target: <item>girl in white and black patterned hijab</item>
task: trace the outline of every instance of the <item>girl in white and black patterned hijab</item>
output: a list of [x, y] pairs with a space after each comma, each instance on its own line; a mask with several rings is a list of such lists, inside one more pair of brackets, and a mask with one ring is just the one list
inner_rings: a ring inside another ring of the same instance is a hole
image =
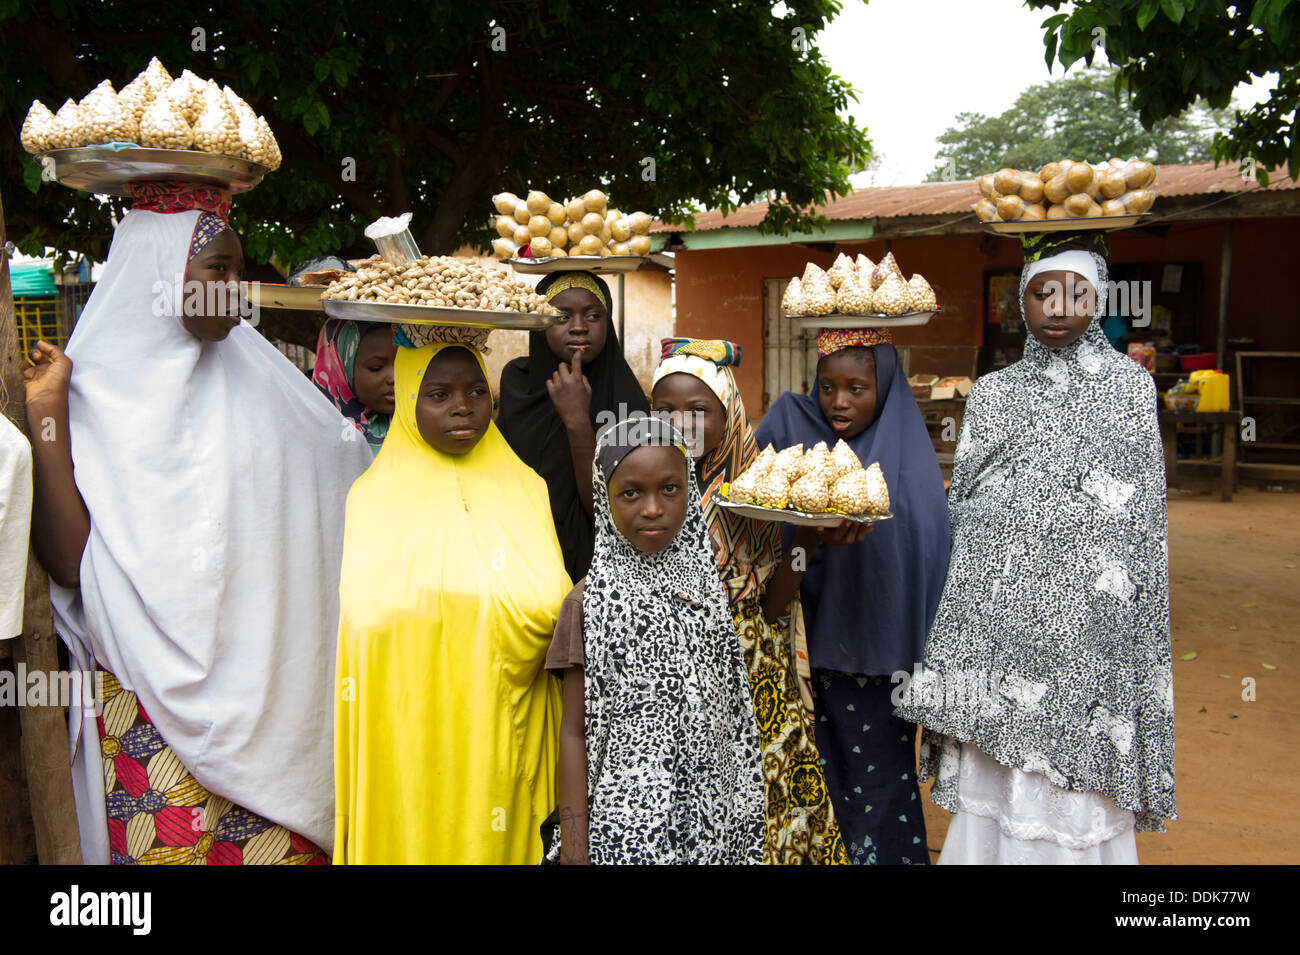
[[1147, 371], [1109, 346], [1097, 318], [1106, 314], [1107, 271], [1094, 237], [1036, 238], [1021, 278], [1021, 303], [1029, 333], [1022, 361], [979, 379], [970, 393], [955, 456], [950, 494], [953, 541], [948, 577], [927, 645], [924, 668], [907, 683], [897, 715], [922, 723], [921, 778], [936, 775], [933, 800], [955, 814], [940, 862], [1137, 862], [1134, 830], [1164, 830], [1164, 819], [1175, 817], [1165, 484], [1154, 385]]
[[[662, 419], [636, 415], [608, 427], [597, 438], [593, 478], [595, 529], [594, 555], [582, 599], [588, 859], [595, 864], [762, 863], [763, 805], [760, 746], [751, 702], [748, 675], [712, 552], [684, 437]], [[576, 816], [582, 806], [561, 808]], [[561, 796], [570, 790], [562, 777]]]

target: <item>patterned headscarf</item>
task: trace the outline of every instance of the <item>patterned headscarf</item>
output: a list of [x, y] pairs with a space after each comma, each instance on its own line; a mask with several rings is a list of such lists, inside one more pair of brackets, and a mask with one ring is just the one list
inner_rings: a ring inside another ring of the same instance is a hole
[[190, 244], [188, 259], [193, 259], [208, 244], [222, 232], [230, 228], [226, 221], [213, 213], [204, 211], [200, 213], [196, 221]]
[[224, 220], [228, 220], [231, 208], [231, 193], [217, 186], [176, 180], [129, 182], [125, 186], [132, 200], [132, 209], [168, 214], [196, 210], [212, 213]]
[[882, 344], [892, 344], [892, 335], [888, 328], [858, 328], [856, 329], [823, 329], [818, 332], [817, 347], [819, 356], [824, 357], [840, 350], [851, 347], [871, 347]]
[[462, 326], [422, 325], [402, 324], [397, 326], [394, 336], [394, 342], [401, 347], [418, 348], [431, 344], [457, 344], [467, 346], [482, 355], [488, 355], [490, 351], [485, 344], [492, 329]]
[[607, 312], [611, 309], [607, 287], [591, 273], [584, 271], [569, 271], [571, 272], [553, 273], [537, 285], [537, 291], [545, 296], [548, 302], [564, 291], [573, 288], [579, 288], [590, 292], [602, 303]]
[[[715, 498], [720, 486], [735, 479], [752, 463], [759, 451], [732, 369], [739, 364], [740, 346], [729, 342], [680, 339], [663, 339], [664, 358], [654, 374], [655, 384], [668, 375], [678, 373], [690, 374], [705, 383], [719, 399], [726, 413], [725, 432], [718, 446], [700, 460], [697, 467], [706, 526], [714, 548], [717, 565], [732, 604], [761, 591], [762, 584], [775, 568], [780, 552], [779, 528], [775, 523], [749, 520], [717, 506]], [[701, 354], [721, 356], [719, 360], [707, 360]]]
[[1025, 264], [1028, 265], [1042, 258], [1065, 252], [1076, 251], [1088, 253], [1105, 259], [1109, 254], [1108, 239], [1105, 232], [1089, 230], [1080, 232], [1025, 232], [1020, 235]]
[[377, 449], [382, 443], [390, 426], [390, 416], [372, 411], [364, 406], [355, 394], [355, 361], [361, 338], [374, 326], [347, 320], [331, 319], [325, 322], [318, 337], [312, 381], [345, 417], [349, 418], [363, 434], [371, 447]]
[[643, 553], [619, 532], [613, 521], [604, 462], [611, 447], [629, 450], [652, 443], [672, 444], [686, 452], [685, 438], [661, 419], [642, 417], [610, 425], [599, 434], [593, 466], [595, 551], [583, 592], [583, 620], [589, 803], [589, 853], [592, 864], [615, 862], [759, 863], [762, 859], [763, 796], [760, 749], [745, 666], [727, 602], [711, 554], [696, 482], [687, 466], [688, 501], [685, 519], [674, 540], [660, 553]]

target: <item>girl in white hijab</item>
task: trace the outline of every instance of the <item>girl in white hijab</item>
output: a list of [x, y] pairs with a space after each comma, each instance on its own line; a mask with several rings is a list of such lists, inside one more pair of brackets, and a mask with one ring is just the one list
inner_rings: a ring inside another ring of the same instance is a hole
[[86, 863], [322, 863], [333, 839], [332, 677], [345, 497], [372, 457], [352, 426], [264, 337], [234, 314], [233, 288], [243, 265], [239, 242], [219, 216], [193, 210], [167, 214], [134, 210], [117, 227], [104, 272], [63, 354], [42, 342], [27, 381], [29, 419], [39, 434], [42, 418], [51, 419], [55, 440], [36, 443], [35, 547], [51, 576], [56, 622], [77, 669], [104, 671], [97, 714], [76, 706], [70, 715], [70, 747], [83, 855]]

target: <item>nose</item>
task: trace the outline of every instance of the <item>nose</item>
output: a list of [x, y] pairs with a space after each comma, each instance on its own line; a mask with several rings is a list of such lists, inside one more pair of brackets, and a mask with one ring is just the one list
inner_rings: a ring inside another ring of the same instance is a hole
[[849, 406], [847, 398], [847, 392], [837, 388], [833, 393], [832, 400], [832, 408], [839, 410], [846, 410]]
[[576, 315], [568, 322], [568, 327], [571, 337], [576, 337], [587, 334], [588, 329], [588, 325], [584, 317], [580, 315]]
[[654, 493], [649, 493], [644, 496], [642, 500], [641, 516], [646, 519], [656, 519], [664, 513], [663, 503], [658, 494]]

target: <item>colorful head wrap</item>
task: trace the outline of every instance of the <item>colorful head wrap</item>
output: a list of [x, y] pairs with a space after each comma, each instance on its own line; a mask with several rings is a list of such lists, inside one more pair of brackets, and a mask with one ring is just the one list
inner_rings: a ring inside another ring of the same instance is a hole
[[316, 347], [312, 381], [345, 417], [349, 418], [363, 434], [371, 447], [376, 450], [383, 442], [390, 426], [390, 416], [372, 411], [362, 404], [354, 392], [355, 361], [361, 339], [372, 326], [348, 320], [330, 319], [322, 327]]
[[596, 462], [607, 483], [622, 460], [635, 449], [645, 446], [672, 446], [678, 448], [689, 461], [690, 456], [686, 441], [680, 432], [667, 422], [655, 416], [635, 413], [626, 418], [611, 424], [601, 431], [597, 438]]
[[824, 357], [840, 350], [852, 347], [871, 347], [883, 344], [892, 344], [892, 334], [888, 329], [874, 328], [859, 328], [855, 329], [823, 329], [818, 332], [817, 347], [819, 356]]
[[721, 366], [726, 364], [737, 368], [741, 361], [741, 345], [723, 340], [711, 340], [680, 338], [662, 338], [661, 343], [661, 360], [667, 359], [675, 355], [692, 355], [700, 357]]
[[397, 326], [393, 339], [397, 345], [407, 348], [421, 348], [431, 344], [451, 344], [467, 346], [482, 355], [491, 353], [485, 344], [492, 329], [463, 326], [423, 325], [402, 324]]
[[208, 244], [218, 235], [230, 227], [225, 220], [210, 212], [201, 212], [197, 219], [191, 239], [188, 259], [192, 259]]
[[537, 291], [545, 296], [548, 302], [564, 291], [573, 288], [579, 288], [590, 292], [601, 302], [607, 311], [611, 308], [608, 290], [604, 283], [591, 273], [584, 271], [553, 272], [537, 285]]
[[691, 353], [677, 353], [664, 358], [654, 372], [652, 383], [652, 389], [666, 376], [678, 373], [688, 374], [699, 379], [709, 387], [725, 408], [734, 389], [734, 378], [723, 370], [724, 365]]
[[1021, 233], [1022, 249], [1026, 265], [1044, 257], [1070, 251], [1075, 251], [1098, 255], [1105, 259], [1109, 254], [1108, 240], [1105, 232], [1099, 230], [1076, 232], [1029, 232]]
[[209, 212], [224, 220], [228, 220], [231, 208], [231, 193], [214, 185], [174, 180], [129, 182], [125, 185], [132, 200], [132, 209], [168, 214], [194, 210]]

